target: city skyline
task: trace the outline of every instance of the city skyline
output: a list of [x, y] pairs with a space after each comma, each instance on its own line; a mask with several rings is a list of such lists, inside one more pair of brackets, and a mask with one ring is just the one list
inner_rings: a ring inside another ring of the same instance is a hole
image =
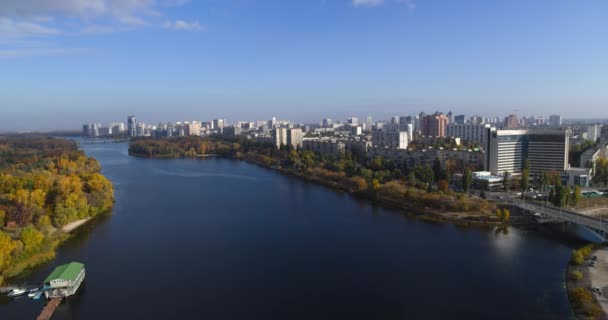
[[352, 115], [371, 115], [376, 118], [439, 110], [486, 116], [561, 114], [565, 119], [603, 117], [608, 101], [605, 90], [608, 66], [602, 56], [608, 46], [601, 38], [608, 24], [601, 13], [608, 9], [606, 2], [572, 3], [568, 1], [516, 1], [505, 3], [471, 1], [468, 5], [431, 1], [368, 0], [264, 2], [234, 1], [159, 1], [53, 0], [42, 6], [35, 1], [6, 0], [0, 4], [0, 66], [2, 70], [0, 99], [3, 116], [0, 120], [0, 131], [69, 129], [94, 119], [111, 123], [110, 114], [149, 114], [151, 119], [221, 117], [232, 119], [261, 119], [276, 115], [307, 123], [320, 117], [343, 118]]

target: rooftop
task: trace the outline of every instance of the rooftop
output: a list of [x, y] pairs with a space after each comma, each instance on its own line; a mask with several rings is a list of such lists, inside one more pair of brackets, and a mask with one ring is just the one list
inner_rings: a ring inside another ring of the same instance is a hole
[[45, 279], [44, 283], [50, 282], [50, 281], [58, 279], [66, 280], [70, 280], [75, 281], [78, 275], [84, 267], [84, 264], [76, 262], [72, 262], [56, 267], [52, 273]]

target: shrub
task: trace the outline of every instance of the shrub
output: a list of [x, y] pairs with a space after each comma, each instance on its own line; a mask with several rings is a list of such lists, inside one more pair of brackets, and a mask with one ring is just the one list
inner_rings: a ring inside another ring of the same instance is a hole
[[584, 255], [578, 250], [574, 250], [572, 253], [571, 257], [570, 262], [575, 265], [582, 265], [584, 262]]
[[577, 281], [582, 279], [583, 278], [583, 274], [579, 271], [574, 271], [570, 273], [570, 278], [573, 280]]

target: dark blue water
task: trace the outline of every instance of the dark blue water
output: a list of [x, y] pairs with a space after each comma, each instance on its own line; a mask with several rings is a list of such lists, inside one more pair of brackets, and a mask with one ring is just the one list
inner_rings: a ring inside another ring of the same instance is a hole
[[[86, 284], [76, 297], [61, 305], [53, 319], [418, 319], [567, 319], [572, 317], [564, 286], [564, 268], [570, 253], [571, 245], [536, 232], [511, 229], [508, 234], [425, 223], [408, 219], [396, 212], [377, 208], [346, 195], [242, 162], [222, 159], [188, 160], [153, 160], [128, 157], [126, 144], [86, 145], [85, 152], [101, 161], [104, 174], [112, 180], [116, 189], [116, 205], [112, 216], [95, 221], [60, 249], [56, 260], [33, 271], [26, 280], [39, 282], [58, 264], [74, 260], [85, 263], [87, 268]], [[12, 301], [0, 297], [0, 319], [35, 319], [43, 304], [24, 299]]]

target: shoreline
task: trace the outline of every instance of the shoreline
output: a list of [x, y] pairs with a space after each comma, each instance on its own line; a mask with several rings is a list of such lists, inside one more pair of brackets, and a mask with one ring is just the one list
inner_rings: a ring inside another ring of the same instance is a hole
[[[54, 229], [50, 235], [53, 239], [48, 250], [42, 251], [31, 257], [20, 262], [12, 267], [21, 267], [8, 276], [4, 277], [0, 276], [0, 288], [9, 285], [8, 281], [18, 278], [23, 275], [27, 274], [31, 270], [44, 264], [50, 262], [56, 258], [57, 249], [67, 241], [69, 240], [74, 233], [79, 231], [82, 227], [91, 223], [100, 217], [111, 214], [113, 207], [106, 211], [98, 214], [95, 216], [77, 220], [67, 224], [61, 228]], [[34, 258], [38, 257], [32, 261], [27, 261]]]
[[[485, 227], [504, 228], [510, 226], [523, 226], [530, 225], [530, 221], [521, 221], [523, 216], [512, 216], [509, 222], [500, 221], [493, 215], [484, 213], [480, 211], [472, 212], [458, 212], [442, 211], [426, 207], [418, 203], [408, 203], [402, 202], [398, 203], [387, 199], [374, 199], [366, 193], [358, 191], [354, 191], [334, 181], [330, 181], [322, 180], [317, 177], [308, 176], [305, 172], [298, 172], [280, 167], [260, 163], [247, 157], [225, 156], [213, 153], [213, 157], [242, 161], [288, 176], [292, 176], [310, 183], [328, 188], [334, 191], [344, 192], [355, 198], [367, 201], [373, 205], [377, 205], [389, 209], [395, 210], [402, 214], [414, 219], [423, 221], [439, 223], [449, 223], [463, 227]], [[129, 151], [129, 156], [148, 159], [186, 159], [207, 158], [203, 155], [190, 156], [150, 156]], [[498, 206], [512, 208], [510, 205], [497, 203], [489, 201], [489, 202]]]
[[94, 218], [92, 217], [87, 218], [78, 220], [77, 220], [67, 224], [60, 229], [62, 231], [65, 233], [69, 233], [73, 231], [83, 225], [87, 223]]

